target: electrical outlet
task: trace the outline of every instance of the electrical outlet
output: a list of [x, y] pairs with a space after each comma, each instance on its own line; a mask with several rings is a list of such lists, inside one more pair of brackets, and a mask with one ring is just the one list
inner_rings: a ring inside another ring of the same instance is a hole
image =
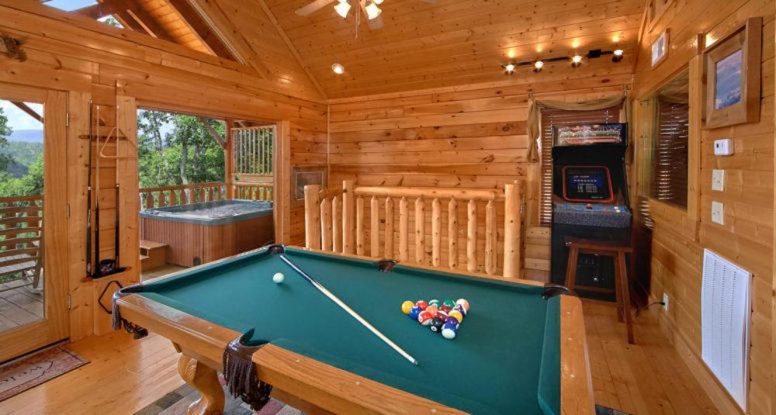
[[724, 204], [716, 201], [711, 201], [711, 218], [712, 222], [722, 225], [724, 225]]
[[668, 294], [664, 292], [662, 296], [662, 300], [663, 304], [662, 306], [664, 311], [667, 312], [668, 312], [669, 306], [669, 298]]
[[717, 191], [724, 191], [724, 186], [725, 170], [719, 169], [712, 169], [712, 177], [711, 186], [712, 190]]

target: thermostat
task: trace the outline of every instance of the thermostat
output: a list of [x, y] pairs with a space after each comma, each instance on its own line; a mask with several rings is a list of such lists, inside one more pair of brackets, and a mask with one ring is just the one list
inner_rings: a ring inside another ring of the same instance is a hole
[[728, 156], [733, 154], [734, 152], [732, 139], [728, 138], [720, 139], [714, 141], [714, 154], [717, 156]]

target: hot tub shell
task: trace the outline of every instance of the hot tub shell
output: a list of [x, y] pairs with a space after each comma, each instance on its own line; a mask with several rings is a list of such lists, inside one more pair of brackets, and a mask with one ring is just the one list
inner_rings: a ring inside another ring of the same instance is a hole
[[166, 263], [189, 267], [226, 257], [257, 248], [274, 240], [272, 202], [243, 200], [224, 200], [145, 210], [141, 212], [141, 239], [167, 244]]

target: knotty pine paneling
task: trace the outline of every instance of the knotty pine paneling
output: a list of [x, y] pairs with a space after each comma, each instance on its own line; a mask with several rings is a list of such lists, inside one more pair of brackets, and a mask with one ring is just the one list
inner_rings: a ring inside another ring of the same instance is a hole
[[[529, 93], [540, 99], [577, 101], [621, 94], [624, 86], [631, 84], [631, 74], [612, 74], [599, 77], [585, 77], [575, 80], [567, 78], [559, 82], [528, 82], [516, 80], [513, 84], [498, 87], [492, 86], [438, 89], [335, 100], [330, 104], [329, 150], [330, 187], [340, 188], [344, 179], [355, 179], [358, 185], [382, 186], [457, 187], [493, 189], [518, 179], [530, 179], [532, 169], [538, 169], [538, 163], [527, 163], [529, 142], [526, 132], [526, 123]], [[528, 180], [526, 225], [532, 236], [527, 241], [525, 265], [532, 278], [545, 279], [549, 268], [548, 235], [540, 229], [529, 230], [538, 223], [535, 207], [530, 206], [536, 199], [539, 184]], [[465, 205], [459, 207], [459, 236], [465, 236]], [[466, 244], [458, 242], [459, 258], [466, 258]], [[478, 209], [478, 222], [484, 225], [484, 209]], [[449, 256], [444, 245], [443, 262]], [[430, 223], [425, 230], [430, 233]]]
[[[717, 39], [750, 17], [763, 15], [762, 84], [760, 122], [701, 131], [699, 157], [700, 193], [698, 197], [699, 214], [696, 221], [684, 211], [656, 203], [652, 204], [655, 223], [653, 246], [651, 295], [658, 300], [666, 292], [670, 298], [670, 308], [664, 320], [671, 336], [684, 344], [678, 348], [691, 351], [687, 358], [700, 360], [701, 345], [700, 306], [702, 259], [703, 249], [711, 249], [754, 273], [750, 359], [749, 414], [772, 414], [773, 365], [772, 356], [772, 305], [773, 239], [774, 97], [774, 2], [766, 0], [752, 0], [739, 2], [688, 0], [674, 2], [652, 31], [645, 33], [635, 74], [634, 90], [636, 98], [644, 97], [688, 64], [695, 54], [694, 41], [697, 33], [708, 33]], [[696, 375], [723, 413], [741, 412], [706, 371], [696, 371]], [[650, 68], [649, 45], [666, 27], [671, 30], [670, 49], [668, 59], [654, 69]], [[724, 137], [733, 138], [736, 153], [729, 157], [713, 156], [713, 140]], [[710, 207], [712, 200], [725, 203], [725, 225], [711, 223]], [[711, 169], [725, 169], [725, 192], [711, 191]], [[696, 99], [690, 107], [705, 105]]]

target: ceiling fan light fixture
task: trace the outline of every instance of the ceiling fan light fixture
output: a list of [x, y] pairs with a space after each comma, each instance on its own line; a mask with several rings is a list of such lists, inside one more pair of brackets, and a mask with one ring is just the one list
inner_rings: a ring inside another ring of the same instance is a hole
[[516, 68], [516, 65], [513, 63], [509, 63], [503, 66], [506, 74], [510, 75], [514, 73]]
[[373, 4], [374, 3], [378, 5], [382, 4], [384, 0], [373, 0]]
[[538, 60], [534, 62], [534, 72], [539, 72], [543, 69], [544, 63], [543, 61], [539, 60]]
[[374, 1], [367, 6], [365, 8], [366, 13], [369, 20], [372, 20], [376, 18], [380, 15], [382, 11], [377, 5]]
[[575, 54], [571, 59], [571, 63], [572, 67], [577, 67], [581, 65], [583, 59], [581, 55], [577, 54]]
[[351, 7], [351, 5], [346, 1], [348, 0], [340, 0], [339, 2], [334, 8], [338, 15], [340, 15], [342, 18], [346, 18], [348, 14]]

